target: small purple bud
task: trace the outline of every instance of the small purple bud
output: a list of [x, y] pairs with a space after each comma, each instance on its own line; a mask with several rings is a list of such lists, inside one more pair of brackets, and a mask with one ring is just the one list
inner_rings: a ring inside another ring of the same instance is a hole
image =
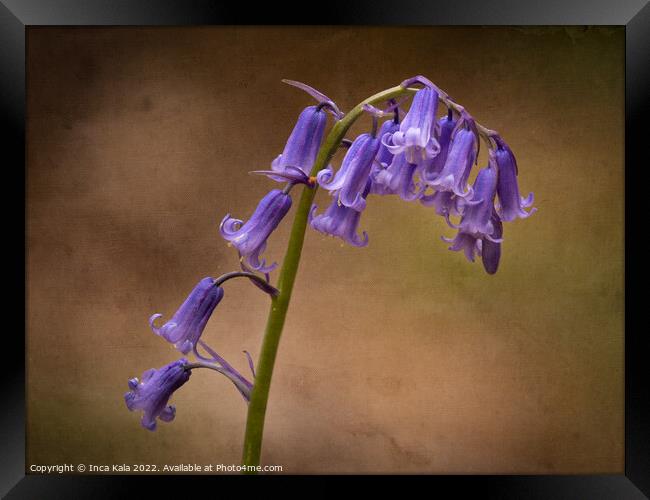
[[[496, 273], [499, 264], [501, 253], [501, 243], [483, 239], [481, 253], [483, 265], [487, 273], [492, 274]], [[496, 240], [502, 239], [503, 233], [503, 225], [497, 213], [493, 210], [491, 218], [494, 229], [492, 237]]]
[[319, 184], [328, 191], [334, 191], [339, 203], [346, 207], [351, 208], [359, 212], [363, 211], [366, 205], [366, 201], [363, 192], [366, 187], [374, 160], [380, 145], [380, 140], [368, 133], [358, 136], [353, 142], [343, 160], [341, 167], [332, 180], [331, 170], [322, 170], [317, 177]]
[[214, 286], [214, 278], [206, 277], [198, 283], [171, 319], [159, 328], [154, 325], [155, 320], [163, 316], [157, 313], [151, 316], [149, 322], [153, 332], [160, 336], [175, 346], [181, 353], [188, 354], [198, 342], [211, 315], [225, 293], [222, 288]]
[[140, 383], [137, 378], [129, 380], [129, 391], [124, 396], [127, 407], [130, 411], [143, 410], [143, 415], [141, 421], [142, 426], [151, 431], [155, 431], [157, 424], [156, 419], [166, 422], [172, 421], [175, 416], [175, 406], [167, 404], [172, 394], [189, 380], [191, 372], [185, 368], [188, 364], [187, 359], [183, 358], [158, 369], [151, 369], [144, 372]]
[[432, 87], [424, 87], [415, 94], [411, 107], [401, 123], [397, 132], [382, 137], [382, 141], [393, 155], [405, 153], [409, 163], [417, 164], [437, 155], [439, 151], [439, 145], [434, 136], [434, 125], [436, 117], [438, 104], [438, 93]]
[[525, 199], [520, 197], [517, 179], [517, 166], [515, 157], [510, 148], [500, 138], [496, 138], [497, 146], [496, 152], [493, 153], [498, 170], [498, 178], [497, 191], [499, 202], [499, 215], [503, 221], [511, 221], [518, 217], [521, 218], [527, 218], [535, 212], [537, 208], [532, 208], [528, 213], [524, 209], [530, 207], [534, 200], [534, 196], [532, 192]]
[[266, 261], [260, 258], [266, 247], [267, 239], [289, 210], [292, 203], [290, 195], [278, 189], [271, 191], [261, 200], [251, 218], [244, 224], [242, 220], [231, 218], [229, 213], [225, 216], [220, 225], [220, 232], [223, 238], [231, 243], [252, 269], [265, 273], [274, 269], [277, 265], [276, 262], [266, 267]]
[[[284, 173], [288, 166], [298, 168], [308, 175], [314, 163], [323, 138], [327, 120], [327, 116], [324, 110], [317, 106], [309, 106], [302, 111], [293, 130], [290, 135], [283, 151], [272, 163], [272, 170], [279, 173]], [[270, 176], [271, 178], [280, 182], [284, 181], [284, 178]]]

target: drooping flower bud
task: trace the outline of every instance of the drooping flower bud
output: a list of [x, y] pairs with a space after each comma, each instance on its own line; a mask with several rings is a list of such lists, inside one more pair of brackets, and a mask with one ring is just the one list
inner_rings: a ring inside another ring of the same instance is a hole
[[140, 381], [136, 378], [130, 379], [128, 383], [130, 390], [124, 396], [127, 407], [130, 411], [143, 410], [141, 423], [144, 428], [153, 431], [157, 426], [156, 418], [168, 423], [174, 419], [176, 411], [175, 406], [167, 404], [173, 393], [188, 381], [190, 377], [190, 371], [185, 368], [189, 364], [187, 359], [183, 358], [158, 369], [151, 369], [144, 372]]
[[439, 153], [433, 158], [425, 160], [421, 165], [420, 176], [423, 182], [427, 183], [436, 179], [444, 167], [449, 151], [452, 133], [456, 126], [457, 122], [450, 111], [447, 116], [441, 118], [438, 123], [439, 134], [437, 138], [440, 148]]
[[276, 267], [276, 263], [267, 266], [265, 259], [259, 260], [266, 247], [268, 237], [279, 224], [291, 207], [292, 202], [289, 194], [277, 189], [271, 191], [261, 200], [251, 218], [245, 223], [241, 220], [232, 218], [229, 213], [225, 216], [220, 225], [220, 232], [223, 238], [231, 243], [252, 269], [262, 272], [269, 272]]
[[329, 191], [336, 191], [335, 195], [339, 203], [346, 207], [351, 208], [359, 212], [363, 211], [366, 205], [366, 201], [363, 192], [366, 186], [374, 160], [380, 145], [380, 140], [367, 132], [358, 136], [353, 142], [344, 158], [340, 168], [333, 178], [331, 169], [325, 169], [318, 173], [317, 180], [322, 187]]
[[418, 164], [437, 155], [440, 148], [438, 142], [434, 136], [434, 126], [436, 118], [438, 103], [438, 94], [434, 88], [427, 86], [416, 92], [409, 110], [400, 124], [398, 131], [382, 137], [382, 141], [393, 155], [404, 153], [409, 163]]
[[535, 212], [537, 208], [532, 208], [528, 213], [524, 209], [530, 207], [534, 200], [534, 196], [531, 191], [526, 199], [520, 196], [517, 178], [517, 166], [515, 157], [508, 145], [500, 138], [496, 137], [497, 148], [494, 153], [496, 163], [498, 170], [498, 178], [497, 191], [499, 202], [499, 216], [504, 221], [511, 221], [518, 217], [521, 218], [527, 218]]
[[456, 133], [451, 140], [449, 151], [442, 170], [435, 179], [428, 181], [428, 185], [440, 191], [446, 191], [453, 192], [456, 196], [467, 197], [471, 195], [471, 189], [467, 184], [471, 169], [475, 161], [477, 152], [477, 140], [474, 132], [466, 128], [461, 128]]
[[[292, 132], [289, 137], [282, 153], [272, 163], [271, 167], [273, 171], [284, 174], [288, 167], [294, 167], [299, 169], [308, 176], [314, 163], [323, 138], [327, 120], [327, 113], [319, 106], [309, 106], [302, 111]], [[282, 182], [286, 180], [283, 176], [268, 176], [273, 179]]]
[[[324, 234], [339, 238], [352, 246], [362, 247], [368, 245], [368, 235], [364, 230], [362, 238], [357, 233], [361, 213], [353, 209], [340, 204], [335, 198], [324, 213], [319, 215], [314, 215], [317, 207], [314, 203], [309, 214], [309, 223], [312, 228]], [[362, 194], [364, 198], [368, 195], [371, 183], [369, 178]]]
[[375, 171], [372, 177], [373, 185], [371, 192], [384, 195], [391, 194], [399, 195], [404, 201], [412, 201], [420, 197], [423, 191], [414, 181], [414, 175], [418, 166], [407, 162], [404, 152], [394, 156], [391, 163], [388, 167], [379, 169]]
[[160, 336], [175, 346], [181, 353], [186, 354], [192, 350], [197, 344], [212, 313], [224, 295], [223, 289], [214, 285], [214, 278], [206, 277], [198, 283], [171, 319], [159, 328], [154, 325], [156, 319], [160, 318], [162, 315], [158, 313], [151, 316], [149, 322], [153, 332]]

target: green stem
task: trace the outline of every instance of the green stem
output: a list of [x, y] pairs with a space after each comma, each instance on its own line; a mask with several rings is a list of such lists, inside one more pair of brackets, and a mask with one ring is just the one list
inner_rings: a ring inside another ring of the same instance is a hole
[[[258, 466], [260, 461], [265, 416], [274, 364], [300, 260], [308, 217], [316, 192], [316, 185], [312, 188], [303, 188], [293, 223], [287, 249], [277, 283], [279, 294], [273, 297], [257, 367], [253, 390], [249, 402], [242, 463], [248, 466]], [[417, 90], [398, 86], [386, 90], [372, 96], [357, 105], [339, 121], [332, 128], [321, 147], [311, 171], [310, 175], [314, 176], [328, 164], [339, 146], [349, 128], [362, 113], [364, 104], [378, 105], [387, 100], [413, 93]]]

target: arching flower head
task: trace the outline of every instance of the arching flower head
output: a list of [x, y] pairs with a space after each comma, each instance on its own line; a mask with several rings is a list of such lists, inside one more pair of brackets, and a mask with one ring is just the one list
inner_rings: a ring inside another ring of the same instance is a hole
[[268, 237], [278, 225], [289, 210], [292, 203], [290, 195], [278, 189], [271, 191], [263, 197], [250, 219], [244, 224], [242, 220], [232, 218], [229, 213], [225, 216], [220, 225], [220, 232], [223, 238], [232, 244], [253, 270], [268, 273], [276, 267], [276, 263], [267, 266], [265, 259], [259, 260], [266, 247]]
[[497, 145], [497, 150], [493, 153], [498, 170], [498, 178], [497, 191], [499, 202], [499, 215], [503, 221], [511, 221], [518, 217], [521, 218], [527, 218], [535, 212], [537, 208], [533, 208], [528, 212], [524, 209], [531, 206], [534, 200], [534, 196], [531, 191], [526, 199], [520, 196], [517, 178], [518, 171], [515, 157], [513, 153], [506, 143], [498, 136], [494, 138]]
[[154, 322], [163, 315], [158, 313], [151, 316], [149, 322], [153, 332], [160, 336], [175, 346], [181, 353], [186, 354], [192, 350], [197, 344], [212, 313], [224, 294], [223, 289], [214, 285], [214, 279], [210, 277], [205, 277], [197, 284], [183, 303], [170, 320], [160, 327], [156, 327]]
[[[361, 238], [357, 233], [361, 213], [353, 209], [338, 203], [336, 197], [323, 214], [318, 215], [314, 215], [317, 207], [314, 203], [309, 214], [309, 223], [312, 228], [324, 234], [339, 238], [351, 245], [361, 247], [368, 245], [368, 236], [365, 230]], [[362, 193], [364, 199], [368, 194], [370, 189], [371, 181], [369, 178]]]
[[336, 191], [335, 195], [339, 203], [346, 207], [351, 208], [359, 212], [363, 211], [366, 205], [366, 201], [363, 193], [367, 183], [375, 157], [380, 145], [380, 140], [367, 132], [358, 136], [353, 142], [343, 160], [341, 167], [332, 179], [332, 170], [328, 167], [317, 174], [317, 180], [322, 187], [329, 191]]
[[416, 92], [409, 110], [400, 125], [398, 131], [391, 134], [385, 134], [382, 141], [390, 152], [395, 155], [404, 153], [409, 163], [417, 164], [438, 154], [440, 146], [434, 136], [434, 126], [436, 118], [438, 103], [438, 92], [432, 87], [426, 86]]
[[183, 358], [158, 369], [151, 369], [144, 372], [140, 382], [137, 377], [129, 380], [128, 385], [131, 390], [124, 395], [127, 407], [130, 411], [143, 410], [143, 415], [141, 421], [143, 427], [152, 431], [156, 429], [158, 419], [165, 422], [171, 422], [175, 416], [175, 406], [167, 404], [171, 395], [190, 379], [190, 371], [186, 368], [188, 364], [187, 359]]

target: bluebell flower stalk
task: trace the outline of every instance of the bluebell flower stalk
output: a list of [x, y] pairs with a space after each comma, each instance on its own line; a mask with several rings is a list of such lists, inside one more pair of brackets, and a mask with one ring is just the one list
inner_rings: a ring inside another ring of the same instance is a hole
[[[316, 189], [303, 189], [295, 215], [285, 257], [278, 278], [277, 287], [280, 292], [272, 301], [258, 362], [255, 381], [248, 409], [242, 461], [243, 465], [259, 465], [260, 459], [266, 409], [275, 360], [299, 264], [306, 228]], [[413, 94], [413, 89], [400, 85], [381, 92], [361, 102], [353, 108], [333, 126], [320, 149], [309, 176], [315, 176], [321, 170], [326, 168], [349, 128], [363, 112], [363, 106], [367, 104], [376, 105], [392, 99]]]
[[[220, 225], [220, 234], [238, 251], [243, 272], [233, 272], [216, 279], [208, 277], [200, 281], [171, 319], [158, 328], [154, 322], [161, 316], [157, 314], [150, 319], [152, 330], [185, 354], [191, 352], [201, 361], [190, 364], [185, 358], [159, 369], [146, 372], [142, 382], [132, 378], [125, 399], [129, 408], [144, 410], [143, 426], [155, 429], [156, 420], [170, 421], [176, 410], [168, 404], [171, 394], [189, 380], [190, 369], [209, 368], [226, 376], [249, 404], [242, 462], [247, 466], [259, 464], [266, 409], [275, 360], [297, 272], [307, 225], [322, 233], [339, 238], [355, 247], [368, 245], [368, 233], [358, 234], [359, 221], [369, 194], [396, 194], [408, 201], [420, 199], [423, 205], [433, 206], [458, 233], [450, 249], [464, 251], [469, 260], [480, 254], [486, 272], [493, 274], [499, 266], [504, 221], [530, 215], [525, 210], [532, 202], [532, 196], [524, 200], [519, 196], [515, 157], [497, 133], [479, 125], [469, 113], [426, 78], [418, 76], [364, 100], [344, 115], [328, 97], [303, 83], [285, 81], [308, 92], [319, 103], [303, 110], [280, 156], [273, 162], [271, 170], [254, 171], [286, 184], [283, 190], [275, 189], [264, 196], [247, 222], [226, 215]], [[249, 353], [245, 351], [254, 380], [250, 382], [201, 339], [207, 322], [224, 295], [221, 284], [234, 275], [246, 276], [271, 297], [271, 307], [256, 370]], [[277, 264], [268, 265], [262, 256], [269, 237], [288, 212], [292, 203], [289, 191], [303, 185], [276, 289], [270, 283], [270, 273]], [[373, 115], [373, 132], [362, 134], [351, 142], [344, 135], [365, 110]], [[479, 172], [472, 188], [468, 184], [470, 171], [478, 156], [481, 138], [490, 146], [490, 162]], [[319, 185], [330, 191], [333, 201], [321, 215], [312, 201]], [[334, 174], [329, 162], [339, 147], [349, 147], [338, 173]], [[412, 96], [413, 101], [403, 120], [397, 98]], [[334, 115], [334, 124], [325, 138], [325, 111]], [[393, 111], [394, 119], [383, 123], [377, 136], [377, 119]], [[439, 101], [447, 107], [447, 116], [440, 119], [436, 116]], [[453, 216], [461, 216], [458, 224], [451, 221]], [[383, 112], [378, 107], [383, 103], [389, 103]], [[423, 86], [418, 91], [409, 85]], [[426, 189], [434, 192], [424, 195]]]

